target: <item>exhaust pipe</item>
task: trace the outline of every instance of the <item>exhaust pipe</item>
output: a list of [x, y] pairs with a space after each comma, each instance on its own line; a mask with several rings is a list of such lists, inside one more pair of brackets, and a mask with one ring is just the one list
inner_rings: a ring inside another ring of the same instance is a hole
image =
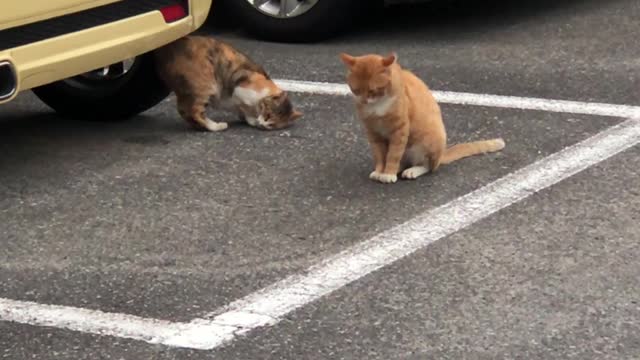
[[0, 60], [0, 100], [4, 100], [10, 98], [15, 94], [17, 86], [17, 82], [16, 73], [14, 68], [12, 64], [8, 61], [4, 61]]

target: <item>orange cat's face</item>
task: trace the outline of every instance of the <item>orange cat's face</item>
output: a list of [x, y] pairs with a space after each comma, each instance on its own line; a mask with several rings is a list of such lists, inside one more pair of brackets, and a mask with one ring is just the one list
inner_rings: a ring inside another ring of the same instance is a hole
[[340, 55], [341, 59], [345, 64], [349, 70], [347, 77], [347, 83], [357, 100], [362, 103], [373, 103], [382, 99], [389, 92], [391, 85], [391, 75], [390, 66], [395, 62], [396, 58], [395, 54], [391, 54], [386, 57], [375, 55], [367, 55], [356, 57], [344, 53]]

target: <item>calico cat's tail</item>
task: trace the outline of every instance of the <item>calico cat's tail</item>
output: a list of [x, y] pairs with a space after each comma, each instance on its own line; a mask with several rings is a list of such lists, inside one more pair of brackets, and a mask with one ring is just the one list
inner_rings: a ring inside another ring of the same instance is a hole
[[453, 145], [447, 149], [441, 159], [441, 164], [447, 164], [465, 157], [484, 153], [500, 151], [505, 147], [505, 143], [503, 139], [499, 138], [494, 139], [478, 141]]

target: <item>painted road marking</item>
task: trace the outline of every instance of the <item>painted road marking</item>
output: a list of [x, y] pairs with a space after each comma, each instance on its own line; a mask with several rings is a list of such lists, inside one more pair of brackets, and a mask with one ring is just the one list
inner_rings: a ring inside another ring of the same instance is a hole
[[235, 301], [203, 318], [195, 319], [188, 323], [178, 323], [71, 307], [48, 305], [0, 298], [0, 320], [73, 330], [88, 333], [115, 336], [171, 346], [198, 349], [214, 349], [259, 327], [275, 325], [285, 316], [295, 310], [351, 283], [432, 243], [467, 227], [509, 206], [640, 143], [640, 120], [628, 120], [538, 161], [444, 205], [429, 211], [326, 259], [302, 274], [290, 276], [250, 295]]
[[[479, 106], [541, 111], [563, 113], [567, 113], [626, 118], [640, 118], [640, 106], [621, 105], [613, 104], [584, 102], [536, 98], [482, 94], [446, 91], [433, 91], [436, 100], [441, 103]], [[288, 80], [279, 79], [275, 82], [286, 91], [327, 95], [340, 95], [344, 96], [351, 95], [347, 84]]]

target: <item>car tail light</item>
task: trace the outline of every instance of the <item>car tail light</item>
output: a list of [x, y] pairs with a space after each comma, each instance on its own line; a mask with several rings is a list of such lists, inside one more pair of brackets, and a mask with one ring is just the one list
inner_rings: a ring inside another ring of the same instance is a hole
[[164, 18], [165, 22], [169, 23], [185, 18], [188, 14], [188, 1], [182, 1], [176, 4], [167, 6], [160, 9], [160, 11]]

